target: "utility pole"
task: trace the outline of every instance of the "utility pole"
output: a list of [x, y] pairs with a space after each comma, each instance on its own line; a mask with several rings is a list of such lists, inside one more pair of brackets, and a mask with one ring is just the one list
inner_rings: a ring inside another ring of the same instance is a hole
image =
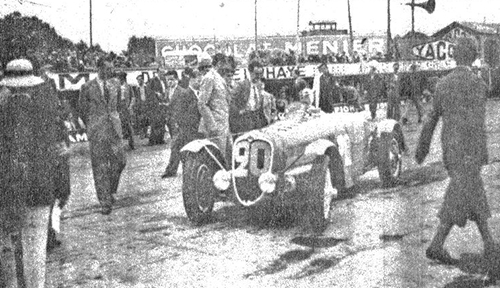
[[89, 16], [90, 20], [90, 47], [93, 47], [92, 30], [92, 0], [89, 0], [90, 6], [90, 14], [89, 12], [90, 18]]
[[255, 22], [254, 20], [255, 24], [255, 51], [259, 50], [258, 49], [258, 38], [257, 34], [258, 36], [257, 29], [257, 0], [255, 0]]
[[301, 53], [302, 47], [299, 45], [301, 45], [300, 38], [300, 0], [297, 0], [297, 18], [296, 37], [296, 50], [297, 48], [296, 55], [295, 54], [297, 62], [298, 64], [299, 52]]
[[350, 7], [350, 0], [347, 0], [348, 8], [348, 17], [349, 25], [350, 35], [349, 52], [350, 57], [352, 57], [353, 53], [354, 45], [354, 40], [353, 36], [352, 23]]
[[391, 32], [391, 19], [390, 4], [390, 0], [387, 0], [387, 18], [388, 16], [387, 23], [387, 30], [386, 51], [387, 49], [386, 54], [389, 55], [390, 55], [391, 51], [391, 43], [392, 39]]
[[414, 10], [415, 6], [415, 0], [412, 0], [411, 5], [412, 27], [411, 33], [412, 31], [412, 38], [415, 32], [414, 26], [415, 26]]

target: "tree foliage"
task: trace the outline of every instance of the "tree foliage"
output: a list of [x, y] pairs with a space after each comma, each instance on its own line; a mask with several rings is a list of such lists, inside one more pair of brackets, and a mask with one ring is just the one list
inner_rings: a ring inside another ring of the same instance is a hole
[[23, 16], [17, 11], [0, 18], [0, 62], [5, 65], [9, 61], [13, 59], [22, 57], [34, 60], [35, 55], [48, 55], [54, 51], [62, 49], [75, 49], [74, 43], [68, 39], [62, 37], [47, 23], [34, 16]]

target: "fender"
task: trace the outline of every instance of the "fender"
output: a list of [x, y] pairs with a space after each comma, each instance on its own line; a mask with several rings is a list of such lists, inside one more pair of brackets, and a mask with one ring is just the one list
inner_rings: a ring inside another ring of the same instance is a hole
[[214, 143], [207, 139], [197, 139], [187, 144], [181, 148], [180, 152], [183, 156], [189, 152], [195, 153], [199, 153], [204, 150], [208, 153], [213, 160], [221, 167], [219, 168], [226, 170], [225, 164], [227, 163], [223, 153], [220, 150], [218, 146]]
[[307, 145], [304, 152], [305, 155], [313, 155], [317, 156], [325, 154], [328, 148], [336, 146], [334, 143], [329, 140], [325, 139], [319, 139]]
[[391, 133], [394, 131], [396, 131], [397, 136], [399, 144], [403, 152], [407, 150], [404, 137], [401, 126], [399, 122], [393, 119], [384, 119], [384, 120], [377, 124], [377, 138], [380, 138], [381, 134], [384, 133]]

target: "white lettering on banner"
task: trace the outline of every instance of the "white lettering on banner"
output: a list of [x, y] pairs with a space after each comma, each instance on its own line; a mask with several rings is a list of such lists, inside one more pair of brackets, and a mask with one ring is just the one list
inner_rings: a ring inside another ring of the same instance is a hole
[[412, 49], [413, 54], [422, 58], [430, 60], [446, 60], [452, 58], [454, 44], [443, 40], [431, 42], [415, 46]]
[[[317, 73], [317, 64], [302, 66], [269, 66], [264, 68], [264, 78], [271, 79], [289, 79], [293, 78], [294, 72], [298, 71], [300, 77], [314, 77]], [[58, 90], [79, 90], [82, 84], [97, 77], [97, 72], [90, 73], [85, 72], [83, 73], [71, 73], [49, 74], [50, 78], [54, 79]], [[440, 71], [451, 70], [456, 66], [455, 61], [451, 59], [439, 60], [403, 61], [399, 62], [401, 72], [409, 71], [409, 67], [413, 64], [417, 64], [420, 71]], [[363, 63], [338, 63], [336, 64], [329, 64], [328, 68], [331, 74], [335, 76], [351, 76], [368, 74], [370, 67]], [[137, 85], [136, 77], [142, 74], [146, 83], [155, 76], [156, 70], [143, 70], [139, 71], [125, 71], [127, 74], [127, 82], [132, 85]], [[393, 73], [393, 62], [378, 62], [377, 66], [378, 73]], [[248, 78], [248, 71], [244, 67], [236, 70], [233, 78], [236, 82]], [[179, 76], [183, 69], [177, 70]]]
[[319, 54], [319, 50], [318, 45], [319, 47], [319, 41], [311, 41], [306, 43], [306, 54], [311, 55], [315, 55]]
[[[289, 35], [287, 36], [276, 36], [262, 37], [258, 48], [271, 49], [281, 49], [287, 51], [292, 50], [298, 53], [321, 55], [332, 53], [339, 53], [343, 51], [347, 52], [348, 48], [348, 35], [310, 36], [299, 37], [299, 44], [296, 36]], [[238, 58], [247, 56], [251, 51], [255, 50], [255, 39], [252, 37], [227, 39], [218, 39], [215, 41], [209, 38], [188, 40], [184, 39], [160, 40], [156, 40], [157, 52], [157, 56], [165, 57], [169, 52], [176, 51], [203, 51], [212, 54], [218, 51], [224, 51]], [[354, 40], [356, 44], [356, 50], [363, 51], [371, 57], [371, 51], [384, 53], [386, 37], [374, 36], [367, 37], [357, 36]]]
[[456, 27], [447, 33], [443, 38], [446, 40], [455, 40], [459, 38], [474, 38], [474, 36], [470, 33], [458, 27]]

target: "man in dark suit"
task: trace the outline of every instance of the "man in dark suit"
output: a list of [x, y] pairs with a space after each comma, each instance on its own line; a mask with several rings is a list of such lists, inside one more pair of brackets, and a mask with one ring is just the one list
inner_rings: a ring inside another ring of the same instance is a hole
[[454, 58], [458, 67], [438, 82], [431, 112], [421, 131], [416, 153], [416, 159], [418, 163], [422, 163], [428, 153], [432, 139], [433, 132], [440, 117], [443, 121], [441, 139], [443, 154], [443, 161], [450, 177], [450, 182], [445, 194], [441, 208], [438, 215], [440, 222], [435, 235], [426, 251], [426, 256], [431, 259], [439, 261], [445, 264], [453, 264], [457, 262], [444, 248], [444, 243], [453, 225], [464, 227], [468, 219], [475, 222], [482, 237], [485, 256], [490, 255], [494, 249], [494, 242], [489, 229], [487, 221], [491, 214], [481, 176], [481, 168], [488, 162], [487, 139], [485, 128], [486, 95], [487, 87], [483, 80], [473, 73], [470, 67], [478, 55], [475, 42], [469, 38], [459, 38], [454, 50]]
[[113, 78], [113, 63], [104, 58], [100, 58], [97, 63], [98, 70], [98, 77], [82, 85], [80, 90], [79, 109], [87, 128], [94, 179], [97, 196], [102, 207], [101, 213], [108, 216], [112, 210], [112, 206], [115, 202], [114, 195], [117, 191], [121, 174], [126, 165], [126, 159], [122, 143], [122, 129], [118, 109], [119, 94], [121, 88], [118, 79]]
[[154, 98], [150, 102], [150, 107], [149, 118], [151, 122], [151, 131], [149, 139], [149, 145], [158, 145], [165, 144], [164, 138], [165, 132], [166, 119], [168, 100], [165, 94], [166, 90], [166, 84], [163, 79], [164, 77], [164, 72], [160, 69], [158, 69], [157, 73], [148, 83], [149, 88], [154, 92]]
[[383, 82], [382, 78], [376, 73], [377, 69], [372, 62], [369, 75], [365, 78], [364, 88], [367, 94], [367, 99], [369, 103], [369, 109], [371, 114], [371, 118], [374, 119], [376, 118], [376, 112], [379, 99], [383, 98], [384, 89]]
[[[422, 107], [420, 99], [421, 99], [423, 93], [423, 89], [425, 86], [424, 79], [422, 74], [417, 72], [417, 65], [413, 63], [410, 67], [410, 73], [408, 76], [408, 89], [407, 93], [408, 98], [407, 102], [412, 102], [415, 106], [417, 110], [418, 120], [417, 118], [418, 123], [422, 123]], [[409, 105], [411, 103], [406, 103], [406, 113], [403, 114], [402, 121], [405, 125], [408, 121], [408, 114], [407, 116]]]
[[198, 110], [198, 100], [197, 96], [201, 80], [201, 76], [198, 71], [191, 70], [187, 76], [190, 78], [188, 89], [184, 89], [177, 84], [177, 71], [171, 71], [167, 72], [167, 81], [169, 88], [169, 90], [172, 89], [172, 94], [170, 107], [172, 110], [173, 118], [178, 128], [178, 132], [174, 138], [171, 150], [169, 161], [162, 178], [175, 177], [177, 172], [180, 160], [180, 150], [183, 146], [192, 141], [202, 137], [198, 131], [201, 116]]
[[229, 121], [231, 133], [239, 133], [262, 128], [271, 123], [266, 114], [270, 117], [271, 111], [266, 112], [266, 110], [272, 109], [272, 105], [274, 104], [274, 99], [269, 99], [268, 93], [264, 91], [262, 79], [264, 70], [262, 64], [256, 60], [252, 60], [247, 67], [250, 74], [250, 79], [246, 79], [238, 83], [234, 89], [230, 105]]
[[[63, 134], [58, 132], [60, 128], [58, 116], [58, 107], [59, 101], [49, 82], [33, 75], [33, 66], [28, 60], [18, 59], [9, 62], [6, 67], [5, 77], [0, 83], [0, 267], [1, 283], [8, 287], [21, 287], [23, 281], [26, 287], [45, 287], [45, 277], [47, 234], [50, 207], [54, 202], [56, 186], [54, 176], [59, 170], [58, 165], [59, 158], [68, 152]], [[22, 263], [16, 266], [13, 241], [16, 237], [22, 243]], [[17, 284], [19, 275], [23, 275], [23, 279]], [[15, 270], [22, 266], [22, 273]]]
[[318, 107], [323, 111], [327, 113], [333, 112], [334, 104], [340, 102], [340, 94], [339, 89], [336, 84], [333, 75], [331, 75], [328, 69], [327, 63], [323, 62], [318, 66], [319, 72], [320, 70], [321, 75], [319, 79], [319, 102]]
[[401, 101], [400, 97], [401, 87], [400, 82], [399, 63], [396, 62], [393, 66], [394, 72], [390, 74], [387, 83], [387, 119], [393, 119], [399, 121], [401, 116], [400, 101]]
[[127, 82], [127, 73], [125, 72], [118, 73], [118, 78], [120, 82], [120, 88], [118, 106], [118, 110], [122, 124], [122, 128], [125, 138], [127, 138], [130, 149], [135, 150], [134, 139], [134, 131], [132, 121], [133, 113], [133, 102], [136, 98], [134, 94], [135, 93], [131, 86]]
[[149, 107], [150, 103], [155, 96], [153, 91], [144, 82], [144, 75], [140, 75], [136, 77], [138, 85], [137, 86], [133, 86], [135, 98], [132, 104], [134, 113], [134, 122], [136, 130], [142, 138], [146, 138], [147, 134], [148, 126], [150, 125], [149, 112]]

